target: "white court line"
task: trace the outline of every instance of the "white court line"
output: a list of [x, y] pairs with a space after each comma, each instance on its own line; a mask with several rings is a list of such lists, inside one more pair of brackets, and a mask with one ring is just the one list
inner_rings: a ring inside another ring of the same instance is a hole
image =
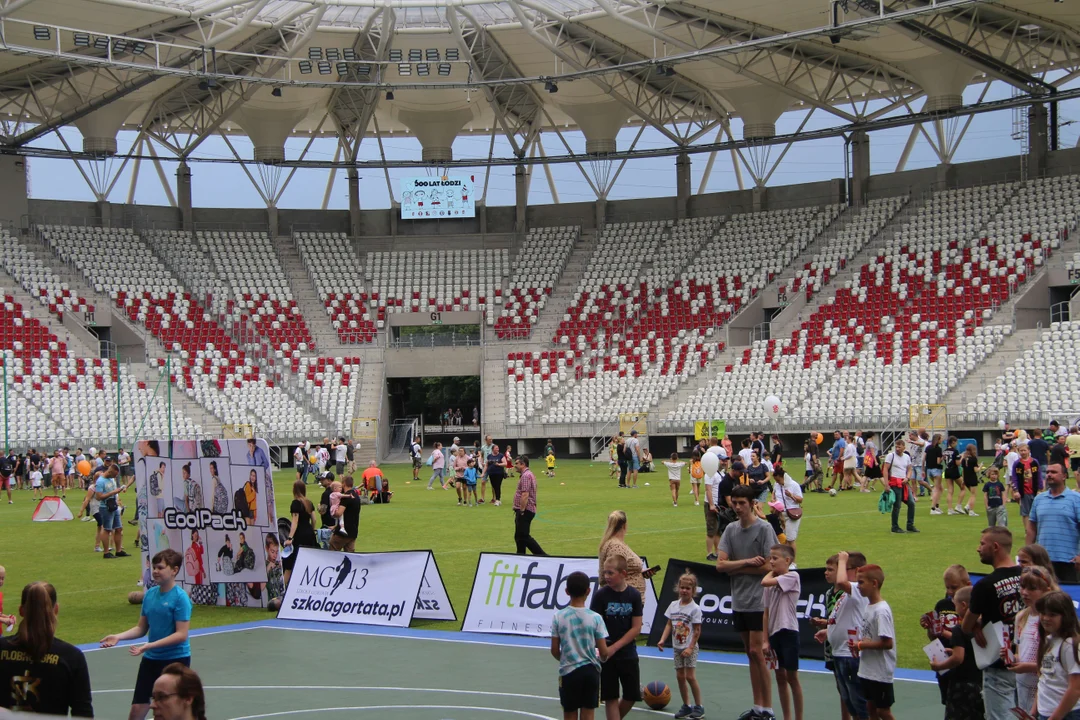
[[[549, 701], [559, 701], [557, 697], [529, 694], [517, 692], [513, 693], [489, 691], [433, 688], [428, 687], [360, 686], [282, 685], [266, 685], [262, 686], [246, 685], [207, 686], [203, 690], [259, 690], [280, 690], [297, 691], [320, 690], [371, 691], [420, 692], [492, 697], [510, 697]], [[231, 720], [246, 720], [301, 712], [297, 710], [268, 715], [246, 716], [242, 718], [234, 718]], [[134, 689], [111, 689], [109, 690], [94, 690], [93, 694], [131, 693]], [[670, 713], [634, 706], [635, 711], [668, 716]], [[461, 707], [459, 706], [399, 706], [404, 707]], [[313, 712], [322, 708], [310, 708], [302, 712]], [[359, 709], [372, 709], [380, 706], [368, 706]], [[334, 711], [339, 708], [326, 708]]]
[[363, 706], [341, 707], [295, 710], [237, 717], [229, 720], [256, 720], [264, 718], [280, 717], [310, 713], [375, 710], [413, 710], [417, 709], [454, 710], [464, 710], [510, 714], [543, 720], [557, 720], [550, 716], [510, 709], [472, 706], [422, 705], [378, 705], [374, 706]]
[[[191, 631], [189, 635], [189, 639], [213, 635], [217, 635], [259, 629], [275, 629], [274, 626], [232, 627], [226, 626], [219, 628], [202, 628]], [[142, 644], [147, 641], [141, 638], [134, 640], [122, 641], [112, 648], [92, 647], [82, 647], [81, 649], [84, 654], [90, 652], [106, 650]]]

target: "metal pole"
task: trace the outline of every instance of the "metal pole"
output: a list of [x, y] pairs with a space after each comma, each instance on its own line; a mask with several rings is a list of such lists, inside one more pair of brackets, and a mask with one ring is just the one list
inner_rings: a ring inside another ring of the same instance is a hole
[[171, 353], [166, 357], [166, 367], [167, 373], [166, 377], [167, 393], [167, 408], [168, 430], [168, 436], [170, 443], [170, 447], [173, 440], [173, 418], [171, 396]]
[[121, 419], [122, 397], [122, 384], [119, 369], [120, 364], [119, 360], [118, 345], [114, 345], [114, 357], [115, 367], [117, 375], [116, 379], [117, 393], [116, 433], [118, 451], [122, 446]]
[[9, 440], [8, 385], [7, 378], [7, 359], [5, 354], [2, 361], [3, 369], [4, 397], [4, 445], [5, 449], [10, 449]]

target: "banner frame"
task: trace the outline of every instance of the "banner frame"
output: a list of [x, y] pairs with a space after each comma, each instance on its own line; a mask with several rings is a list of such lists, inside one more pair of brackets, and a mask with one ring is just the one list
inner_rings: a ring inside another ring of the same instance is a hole
[[[433, 550], [428, 549], [429, 563], [434, 565], [435, 571], [438, 576], [448, 603], [450, 611], [453, 616], [452, 620], [429, 618], [419, 618], [423, 620], [430, 620], [440, 622], [458, 622], [457, 614], [453, 604], [452, 598], [447, 590], [444, 582]], [[425, 568], [425, 579], [428, 571]], [[417, 599], [419, 600], [419, 590]]]

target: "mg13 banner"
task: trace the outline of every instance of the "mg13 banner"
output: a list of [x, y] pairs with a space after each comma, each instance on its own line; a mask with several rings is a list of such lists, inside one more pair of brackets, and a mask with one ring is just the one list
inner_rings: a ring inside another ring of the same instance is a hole
[[356, 624], [408, 627], [413, 616], [431, 553], [427, 551], [372, 553], [343, 553], [301, 547], [278, 618]]
[[[556, 611], [569, 605], [570, 599], [565, 590], [566, 579], [573, 572], [582, 571], [592, 579], [594, 594], [598, 585], [598, 561], [596, 557], [541, 557], [488, 553], [481, 553], [462, 630], [468, 632], [493, 633], [550, 637], [550, 623]], [[648, 634], [656, 614], [657, 598], [651, 582], [647, 581], [644, 602], [642, 634]]]
[[[699, 592], [695, 599], [703, 613], [702, 632], [699, 643], [701, 649], [743, 652], [740, 633], [734, 629], [730, 579], [728, 575], [717, 571], [713, 565], [670, 559], [665, 572], [665, 577], [647, 645], [656, 646], [667, 622], [664, 613], [671, 602], [677, 599], [676, 584], [679, 577], [687, 568], [697, 576]], [[810, 618], [826, 618], [825, 594], [830, 587], [824, 576], [824, 568], [797, 569], [801, 583], [801, 591], [796, 610], [799, 625], [801, 658], [824, 659], [824, 646], [813, 639], [816, 629], [811, 625]]]
[[249, 607], [265, 607], [270, 599], [280, 597], [284, 592], [271, 469], [267, 442], [261, 439], [189, 441], [140, 441], [135, 448], [136, 501], [139, 509], [139, 530], [144, 568], [156, 552], [169, 548], [179, 551], [184, 559], [178, 579], [195, 604]]
[[401, 212], [401, 219], [464, 218], [475, 218], [475, 200], [473, 196], [473, 176], [452, 176], [448, 177], [428, 176], [404, 178], [400, 180]]

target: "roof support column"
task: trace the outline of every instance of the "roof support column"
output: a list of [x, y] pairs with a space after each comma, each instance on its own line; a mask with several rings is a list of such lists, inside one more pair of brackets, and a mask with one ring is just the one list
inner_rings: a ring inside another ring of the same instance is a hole
[[2, 155], [0, 159], [0, 211], [0, 220], [16, 228], [24, 227], [28, 222], [29, 207], [26, 177], [26, 158], [13, 155]]
[[279, 233], [279, 213], [276, 205], [268, 205], [267, 210], [268, 229], [271, 238], [276, 237]]
[[870, 143], [868, 134], [864, 131], [857, 131], [852, 134], [850, 141], [851, 155], [851, 176], [848, 191], [849, 204], [858, 207], [865, 205], [870, 173]]
[[1030, 174], [1035, 177], [1039, 177], [1045, 170], [1048, 152], [1050, 148], [1049, 137], [1048, 111], [1045, 104], [1036, 104], [1030, 106], [1028, 110], [1028, 165]]
[[177, 204], [180, 212], [181, 228], [188, 231], [193, 230], [193, 222], [191, 182], [191, 170], [186, 161], [181, 160], [176, 170], [177, 184]]
[[525, 231], [526, 227], [527, 217], [528, 173], [525, 165], [520, 163], [515, 166], [514, 174], [515, 186], [515, 231], [520, 233]]
[[595, 227], [598, 232], [606, 224], [607, 206], [607, 199], [605, 195], [597, 198], [595, 205]]
[[351, 166], [347, 171], [350, 229], [349, 234], [353, 237], [359, 237], [362, 233], [362, 222], [360, 209], [359, 188], [359, 174], [357, 168]]
[[689, 154], [685, 153], [679, 153], [676, 159], [676, 218], [681, 219], [687, 217], [691, 191], [691, 160]]

